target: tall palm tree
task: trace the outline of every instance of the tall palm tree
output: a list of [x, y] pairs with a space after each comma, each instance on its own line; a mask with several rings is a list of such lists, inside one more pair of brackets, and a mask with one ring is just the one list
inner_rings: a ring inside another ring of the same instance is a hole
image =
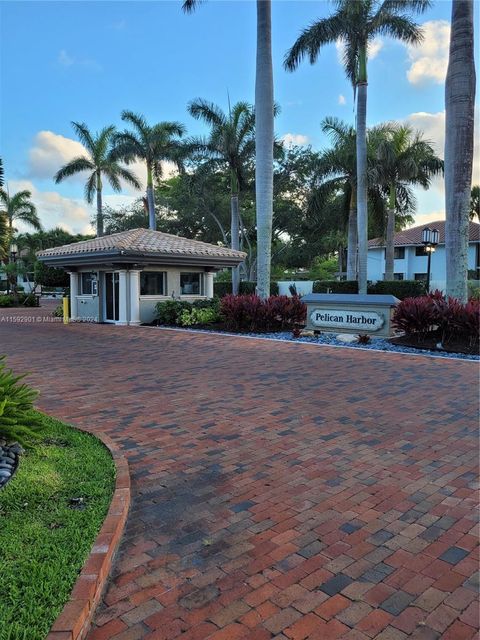
[[121, 116], [124, 121], [131, 125], [133, 131], [126, 130], [115, 135], [115, 157], [129, 163], [137, 159], [143, 160], [146, 164], [147, 174], [147, 199], [149, 218], [149, 228], [154, 230], [156, 226], [154, 194], [154, 180], [162, 177], [162, 161], [168, 161], [175, 162], [180, 168], [182, 163], [182, 146], [179, 140], [185, 132], [185, 127], [179, 122], [161, 122], [152, 126], [148, 124], [144, 116], [124, 109]]
[[89, 176], [85, 185], [85, 198], [88, 203], [92, 204], [95, 193], [97, 202], [97, 236], [104, 236], [102, 191], [103, 187], [102, 177], [105, 176], [115, 193], [121, 191], [120, 178], [138, 190], [141, 187], [139, 181], [133, 173], [119, 163], [113, 153], [113, 138], [115, 130], [114, 126], [104, 127], [100, 132], [92, 134], [85, 123], [72, 122], [72, 126], [81, 142], [86, 149], [87, 155], [79, 156], [73, 159], [61, 168], [54, 177], [56, 183], [82, 172], [89, 172]]
[[431, 5], [430, 0], [335, 0], [336, 10], [331, 16], [316, 22], [304, 30], [287, 54], [285, 60], [285, 67], [291, 71], [295, 70], [306, 55], [312, 65], [316, 61], [322, 48], [326, 45], [341, 40], [345, 43], [344, 63], [345, 71], [355, 90], [357, 110], [356, 122], [357, 186], [358, 270], [359, 293], [367, 293], [368, 221], [367, 202], [367, 147], [366, 134], [367, 88], [368, 83], [367, 72], [368, 51], [375, 37], [385, 35], [396, 38], [406, 43], [417, 44], [422, 40], [422, 33], [418, 26], [406, 16], [407, 11], [422, 13]]
[[[206, 162], [215, 167], [226, 169], [230, 177], [231, 221], [231, 249], [239, 250], [240, 223], [239, 208], [239, 193], [245, 187], [247, 180], [247, 169], [253, 157], [255, 141], [254, 135], [255, 127], [255, 118], [252, 107], [244, 102], [237, 102], [226, 115], [217, 105], [197, 98], [188, 105], [188, 111], [195, 118], [203, 121], [210, 126], [209, 138], [190, 140], [190, 149], [199, 151], [205, 158]], [[232, 272], [232, 290], [234, 294], [238, 294], [239, 284], [239, 267], [233, 267]]]
[[[383, 184], [388, 193], [388, 199], [386, 233], [385, 280], [389, 281], [394, 279], [394, 245], [395, 217], [399, 195], [403, 195], [410, 185], [420, 186], [428, 190], [432, 177], [443, 173], [443, 161], [436, 155], [431, 143], [423, 139], [421, 131], [415, 131], [408, 125], [391, 124], [391, 129], [379, 146], [377, 154], [378, 161], [375, 167], [375, 177], [379, 184]], [[411, 193], [407, 194], [411, 202], [416, 202]]]
[[[256, 193], [257, 239], [257, 292], [260, 297], [267, 298], [270, 294], [270, 278], [273, 210], [273, 166], [274, 140], [274, 124], [275, 108], [274, 104], [271, 23], [271, 0], [257, 0], [257, 42], [256, 65], [255, 107]], [[184, 0], [182, 9], [186, 12], [192, 12], [203, 0]], [[238, 269], [232, 272], [233, 276], [237, 272], [238, 279]]]
[[257, 41], [256, 64], [255, 107], [255, 124], [256, 162], [255, 166], [257, 238], [257, 294], [264, 299], [268, 298], [270, 294], [271, 251], [272, 243], [273, 197], [273, 163], [274, 141], [274, 99], [272, 53], [271, 0], [257, 0]]
[[20, 222], [28, 225], [37, 230], [41, 230], [42, 226], [39, 219], [36, 208], [31, 199], [32, 193], [27, 190], [19, 191], [11, 197], [6, 189], [0, 189], [0, 215], [4, 215], [6, 219], [8, 227], [8, 231], [10, 239], [16, 230], [13, 223]]
[[467, 281], [467, 261], [471, 188], [474, 145], [475, 75], [474, 45], [473, 0], [452, 0], [452, 11], [449, 59], [445, 88], [446, 119], [445, 124], [445, 186], [446, 208], [446, 284], [447, 294], [465, 302], [468, 296]]
[[[322, 121], [322, 129], [332, 140], [333, 146], [322, 153], [316, 165], [317, 181], [316, 197], [320, 196], [321, 201], [332, 192], [343, 195], [344, 216], [347, 220], [347, 280], [357, 280], [357, 207], [356, 132], [353, 127], [336, 118], [328, 117]], [[389, 128], [385, 125], [379, 125], [368, 130], [367, 135], [367, 164], [369, 168], [368, 173], [367, 190], [370, 206], [375, 214], [375, 218], [381, 218], [384, 210], [381, 191], [378, 184], [370, 178], [375, 174], [375, 166], [377, 162], [377, 150], [380, 143], [387, 134]]]

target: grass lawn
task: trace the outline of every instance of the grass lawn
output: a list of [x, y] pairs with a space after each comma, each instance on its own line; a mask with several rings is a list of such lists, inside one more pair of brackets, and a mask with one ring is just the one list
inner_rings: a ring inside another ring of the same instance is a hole
[[[114, 487], [115, 467], [108, 450], [96, 439], [47, 416], [42, 416], [41, 438], [26, 441], [29, 447], [21, 459], [19, 468], [13, 478], [0, 492], [0, 640], [43, 640], [68, 598], [74, 583], [107, 513]], [[83, 504], [70, 504], [73, 498], [83, 498]]]

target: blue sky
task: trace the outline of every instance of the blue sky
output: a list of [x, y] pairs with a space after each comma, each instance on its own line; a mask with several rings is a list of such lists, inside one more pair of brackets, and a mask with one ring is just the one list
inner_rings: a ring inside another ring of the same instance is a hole
[[[186, 113], [186, 104], [193, 98], [202, 97], [227, 107], [227, 91], [232, 101], [254, 99], [256, 7], [254, 1], [205, 1], [192, 16], [182, 13], [180, 0], [146, 2], [68, 1], [63, 2], [23, 1], [0, 3], [1, 117], [0, 145], [11, 190], [31, 188], [45, 227], [61, 224], [74, 231], [85, 231], [91, 212], [82, 199], [82, 179], [73, 179], [56, 186], [51, 177], [60, 164], [79, 152], [69, 121], [84, 121], [94, 130], [111, 123], [121, 126], [120, 111], [125, 108], [144, 113], [149, 121], [176, 120], [186, 123], [189, 133], [202, 133], [202, 126]], [[440, 153], [443, 146], [444, 74], [446, 69], [451, 2], [440, 0], [418, 20], [426, 25], [425, 45], [414, 51], [389, 39], [377, 41], [369, 66], [368, 124], [394, 119], [409, 120], [437, 144]], [[352, 90], [344, 75], [335, 45], [327, 47], [313, 67], [305, 61], [295, 73], [287, 73], [282, 66], [283, 56], [303, 27], [332, 11], [332, 4], [326, 1], [274, 0], [272, 15], [275, 97], [282, 109], [276, 123], [277, 134], [320, 149], [325, 143], [320, 130], [321, 119], [330, 114], [354, 123]], [[419, 222], [443, 216], [442, 184], [437, 184], [428, 193], [419, 194]], [[107, 201], [114, 206], [140, 195], [127, 191], [121, 196], [110, 196], [107, 188]]]

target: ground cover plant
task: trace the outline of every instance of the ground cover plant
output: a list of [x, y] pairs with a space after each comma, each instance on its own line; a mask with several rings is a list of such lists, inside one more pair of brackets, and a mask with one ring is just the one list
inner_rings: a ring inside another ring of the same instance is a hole
[[76, 430], [49, 417], [38, 414], [41, 425], [41, 435], [27, 441], [27, 449], [13, 478], [0, 492], [0, 583], [4, 585], [0, 599], [0, 637], [4, 640], [43, 640], [68, 599], [73, 585], [107, 513], [114, 485], [114, 465], [108, 450], [93, 436]]
[[414, 346], [424, 345], [430, 348], [439, 348], [466, 353], [478, 353], [479, 349], [480, 325], [480, 301], [472, 298], [465, 305], [454, 298], [444, 296], [442, 292], [437, 290], [427, 295], [414, 298], [407, 298], [401, 301], [395, 309], [392, 321], [393, 325], [406, 335], [393, 341]]

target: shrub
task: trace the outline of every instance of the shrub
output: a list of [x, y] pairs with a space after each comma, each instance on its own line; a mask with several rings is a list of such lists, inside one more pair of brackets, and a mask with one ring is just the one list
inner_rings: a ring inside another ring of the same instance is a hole
[[11, 307], [14, 305], [14, 301], [13, 296], [12, 296], [8, 294], [3, 294], [5, 295], [0, 295], [0, 307], [3, 308], [7, 307]]
[[177, 325], [177, 320], [183, 310], [189, 310], [192, 306], [189, 302], [173, 300], [169, 300], [157, 303], [155, 307], [157, 318], [160, 324], [165, 325]]
[[187, 326], [211, 324], [220, 321], [220, 316], [219, 311], [213, 307], [198, 308], [192, 307], [191, 311], [186, 309], [181, 312], [177, 322], [182, 326]]
[[227, 327], [234, 331], [261, 331], [286, 329], [305, 322], [306, 306], [298, 296], [272, 296], [264, 301], [255, 295], [248, 295], [238, 296], [228, 295], [220, 300], [220, 313]]
[[357, 336], [357, 340], [358, 344], [369, 344], [371, 341], [371, 336], [368, 334], [360, 334]]
[[396, 280], [392, 281], [379, 281], [368, 286], [368, 294], [375, 294], [392, 295], [401, 300], [407, 298], [425, 295], [425, 281], [407, 280]]
[[339, 293], [354, 294], [358, 293], [358, 285], [357, 281], [348, 281], [326, 280], [321, 281], [315, 281], [313, 284], [313, 293]]
[[57, 317], [63, 318], [63, 304], [58, 304], [60, 305], [57, 305], [52, 313], [52, 316]]
[[471, 300], [465, 305], [453, 298], [445, 298], [442, 292], [437, 290], [427, 295], [415, 298], [406, 298], [395, 309], [392, 320], [392, 324], [409, 335], [417, 334], [420, 338], [424, 338], [428, 332], [439, 331], [442, 344], [457, 340], [466, 342], [470, 345], [478, 344], [480, 328], [480, 300]]
[[17, 440], [23, 444], [25, 436], [35, 437], [34, 427], [38, 427], [39, 423], [37, 415], [33, 410], [33, 402], [39, 393], [25, 384], [20, 383], [24, 376], [15, 376], [12, 371], [6, 368], [5, 361], [5, 356], [0, 357], [0, 435], [8, 440]]

